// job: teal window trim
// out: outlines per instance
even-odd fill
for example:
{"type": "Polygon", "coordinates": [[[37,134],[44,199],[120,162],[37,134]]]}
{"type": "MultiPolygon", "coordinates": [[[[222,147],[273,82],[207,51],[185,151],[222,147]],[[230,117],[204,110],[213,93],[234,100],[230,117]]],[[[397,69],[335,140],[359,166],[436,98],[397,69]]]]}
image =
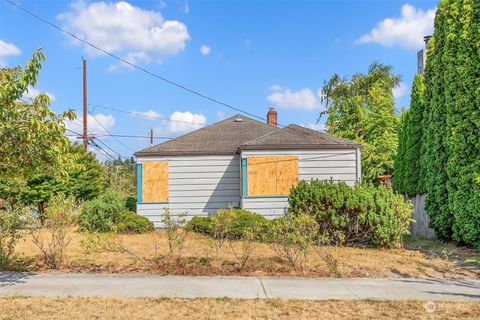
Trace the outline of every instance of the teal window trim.
{"type": "Polygon", "coordinates": [[[242,169],[242,196],[245,197],[247,196],[248,189],[247,180],[247,158],[243,158],[241,159],[242,169]]]}
{"type": "Polygon", "coordinates": [[[137,203],[142,203],[142,165],[141,163],[137,163],[137,203]]]}

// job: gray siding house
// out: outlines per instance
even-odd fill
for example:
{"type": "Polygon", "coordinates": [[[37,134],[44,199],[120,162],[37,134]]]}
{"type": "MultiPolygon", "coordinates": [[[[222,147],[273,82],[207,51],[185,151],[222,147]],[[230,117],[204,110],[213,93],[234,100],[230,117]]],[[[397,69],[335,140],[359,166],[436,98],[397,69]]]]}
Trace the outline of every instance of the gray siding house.
{"type": "Polygon", "coordinates": [[[263,123],[242,115],[237,115],[160,144],[136,152],[138,188],[137,213],[148,218],[158,226],[164,209],[168,208],[173,215],[186,211],[187,217],[213,214],[219,209],[232,207],[243,208],[271,218],[285,214],[288,209],[288,195],[290,188],[302,180],[316,179],[342,181],[353,186],[361,177],[360,158],[361,145],[355,142],[335,137],[296,125],[280,128],[276,126],[276,112],[271,108],[268,114],[268,123],[263,123]]]}

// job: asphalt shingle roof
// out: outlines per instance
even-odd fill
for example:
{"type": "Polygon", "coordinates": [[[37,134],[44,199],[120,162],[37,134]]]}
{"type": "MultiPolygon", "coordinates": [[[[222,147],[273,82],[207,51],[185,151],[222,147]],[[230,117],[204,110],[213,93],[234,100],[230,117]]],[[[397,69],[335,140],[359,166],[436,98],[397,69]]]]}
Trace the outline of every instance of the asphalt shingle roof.
{"type": "Polygon", "coordinates": [[[296,125],[292,125],[282,128],[278,128],[242,115],[237,115],[165,142],[158,144],[135,153],[135,156],[164,156],[187,155],[206,155],[233,154],[237,153],[239,149],[282,149],[305,148],[321,149],[322,148],[357,148],[362,146],[359,143],[348,140],[335,137],[316,131],[296,125]]]}
{"type": "Polygon", "coordinates": [[[293,124],[287,126],[247,142],[240,146],[240,149],[257,149],[256,147],[264,148],[269,147],[276,148],[280,147],[287,148],[296,148],[300,147],[305,148],[357,148],[361,146],[358,142],[348,140],[333,136],[307,128],[293,124]]]}
{"type": "Polygon", "coordinates": [[[256,120],[238,114],[213,124],[191,132],[176,138],[148,148],[135,153],[135,156],[161,155],[198,155],[221,154],[235,154],[239,145],[243,144],[253,139],[274,131],[278,128],[256,120]],[[235,120],[241,119],[240,122],[235,120]]]}

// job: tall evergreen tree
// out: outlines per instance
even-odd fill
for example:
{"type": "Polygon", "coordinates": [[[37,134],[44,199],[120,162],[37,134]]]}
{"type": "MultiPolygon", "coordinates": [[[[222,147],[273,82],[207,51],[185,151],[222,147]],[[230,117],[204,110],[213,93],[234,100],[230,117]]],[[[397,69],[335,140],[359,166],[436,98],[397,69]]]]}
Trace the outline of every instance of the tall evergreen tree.
{"type": "Polygon", "coordinates": [[[436,12],[434,37],[429,45],[425,78],[426,85],[424,118],[428,124],[423,134],[423,151],[421,163],[425,178],[425,189],[427,193],[426,208],[431,220],[431,224],[441,238],[453,240],[480,247],[480,1],[472,0],[442,0],[436,12]]]}
{"type": "Polygon", "coordinates": [[[453,216],[448,207],[448,192],[447,188],[448,178],[446,171],[446,164],[450,153],[446,147],[446,131],[445,88],[444,74],[447,70],[446,56],[444,50],[447,34],[447,27],[448,21],[451,17],[449,11],[450,4],[445,1],[441,1],[437,10],[434,24],[435,28],[433,38],[430,40],[427,52],[427,60],[425,72],[425,109],[426,113],[424,116],[427,120],[427,125],[424,133],[423,144],[422,166],[424,167],[425,181],[425,190],[427,194],[425,206],[430,218],[430,224],[435,230],[439,237],[447,240],[451,238],[453,222],[453,216]]]}
{"type": "Polygon", "coordinates": [[[454,217],[452,238],[456,241],[475,245],[480,247],[480,0],[449,0],[442,3],[448,11],[449,18],[445,29],[446,39],[442,50],[445,57],[446,68],[443,78],[445,85],[444,91],[447,133],[445,144],[449,150],[449,157],[446,164],[446,170],[448,177],[449,208],[454,217]]]}
{"type": "Polygon", "coordinates": [[[392,186],[394,190],[400,193],[406,193],[406,171],[408,168],[409,163],[408,163],[406,158],[407,154],[407,138],[411,123],[410,118],[411,110],[405,110],[407,111],[402,111],[400,123],[401,128],[400,129],[398,137],[399,143],[398,141],[397,153],[394,164],[394,174],[392,180],[392,186]]]}
{"type": "Polygon", "coordinates": [[[410,195],[413,195],[424,192],[423,181],[422,182],[421,158],[424,122],[423,116],[424,112],[424,100],[425,86],[423,82],[422,76],[417,74],[414,78],[412,88],[409,114],[409,126],[407,136],[406,158],[407,168],[405,178],[406,182],[405,187],[405,192],[410,195]]]}

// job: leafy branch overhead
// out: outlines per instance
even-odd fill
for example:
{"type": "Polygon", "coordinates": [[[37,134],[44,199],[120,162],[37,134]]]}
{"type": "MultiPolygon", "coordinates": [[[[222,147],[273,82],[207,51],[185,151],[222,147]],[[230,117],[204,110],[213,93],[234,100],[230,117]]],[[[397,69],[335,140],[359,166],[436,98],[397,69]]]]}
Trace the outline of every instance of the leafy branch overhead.
{"type": "Polygon", "coordinates": [[[399,85],[400,80],[399,76],[392,74],[391,67],[375,62],[370,66],[367,74],[357,73],[350,78],[346,77],[342,78],[336,74],[323,86],[322,94],[326,109],[320,113],[320,117],[327,116],[326,125],[327,133],[362,143],[364,147],[362,151],[362,175],[364,180],[373,181],[377,176],[385,174],[392,174],[398,141],[399,118],[395,113],[395,105],[393,97],[393,89],[399,85]]]}
{"type": "Polygon", "coordinates": [[[27,103],[21,99],[28,91],[28,86],[36,86],[41,65],[46,59],[45,54],[39,49],[33,53],[31,60],[23,67],[5,68],[0,69],[0,159],[0,178],[9,175],[24,176],[36,170],[41,170],[48,172],[64,174],[63,168],[73,160],[68,157],[59,157],[58,154],[65,154],[69,146],[69,140],[63,135],[65,131],[64,119],[74,120],[75,114],[71,109],[59,115],[49,110],[50,100],[46,94],[41,94],[27,103]]]}

